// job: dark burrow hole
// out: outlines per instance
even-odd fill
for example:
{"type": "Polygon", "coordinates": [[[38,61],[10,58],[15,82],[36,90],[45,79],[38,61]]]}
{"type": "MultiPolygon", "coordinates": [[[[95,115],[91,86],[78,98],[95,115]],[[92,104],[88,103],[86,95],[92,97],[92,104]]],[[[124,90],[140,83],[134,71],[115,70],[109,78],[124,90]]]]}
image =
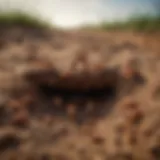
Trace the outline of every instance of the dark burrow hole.
{"type": "Polygon", "coordinates": [[[84,90],[78,89],[68,89],[58,88],[47,85],[41,85],[37,88],[39,88],[39,92],[45,97],[47,98],[51,98],[55,96],[59,96],[66,100],[66,101],[76,97],[79,98],[92,99],[96,100],[101,99],[107,99],[114,98],[116,94],[116,87],[110,86],[108,86],[103,88],[95,89],[93,88],[84,90]]]}
{"type": "Polygon", "coordinates": [[[46,84],[44,85],[40,85],[37,87],[37,91],[39,94],[41,98],[40,98],[44,105],[43,109],[43,113],[47,113],[48,112],[52,114],[65,115],[63,116],[67,115],[67,107],[70,103],[77,107],[76,108],[77,113],[76,114],[77,120],[79,121],[84,120],[87,116],[89,119],[89,116],[96,117],[101,117],[106,115],[113,107],[112,107],[116,97],[117,91],[116,84],[113,86],[107,86],[103,88],[95,89],[93,88],[85,90],[78,89],[71,89],[57,88],[46,84]],[[54,106],[53,101],[54,97],[60,97],[62,101],[62,105],[58,108],[54,106]],[[89,115],[86,110],[87,110],[87,103],[92,102],[93,108],[89,115]]]}

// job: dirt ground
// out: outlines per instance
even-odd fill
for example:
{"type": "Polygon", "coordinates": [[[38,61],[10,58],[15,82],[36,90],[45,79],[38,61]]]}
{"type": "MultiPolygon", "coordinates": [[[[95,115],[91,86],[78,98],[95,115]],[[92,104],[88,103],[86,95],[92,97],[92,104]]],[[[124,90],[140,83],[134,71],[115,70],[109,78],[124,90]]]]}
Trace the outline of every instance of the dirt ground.
{"type": "Polygon", "coordinates": [[[0,28],[0,159],[3,160],[160,160],[160,48],[159,44],[160,40],[160,33],[119,32],[67,31],[43,30],[28,28],[16,27],[4,28],[0,28]]]}

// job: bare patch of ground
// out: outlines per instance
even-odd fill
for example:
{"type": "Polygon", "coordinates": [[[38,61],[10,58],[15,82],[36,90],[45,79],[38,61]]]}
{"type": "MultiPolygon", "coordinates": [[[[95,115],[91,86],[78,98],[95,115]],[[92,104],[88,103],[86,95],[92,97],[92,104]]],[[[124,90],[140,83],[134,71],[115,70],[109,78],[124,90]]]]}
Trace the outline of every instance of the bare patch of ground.
{"type": "Polygon", "coordinates": [[[4,28],[0,30],[1,37],[0,38],[0,159],[7,160],[113,160],[160,160],[160,90],[160,49],[159,44],[160,38],[159,33],[117,32],[106,32],[108,33],[77,31],[49,31],[14,27],[16,28],[4,28]]]}

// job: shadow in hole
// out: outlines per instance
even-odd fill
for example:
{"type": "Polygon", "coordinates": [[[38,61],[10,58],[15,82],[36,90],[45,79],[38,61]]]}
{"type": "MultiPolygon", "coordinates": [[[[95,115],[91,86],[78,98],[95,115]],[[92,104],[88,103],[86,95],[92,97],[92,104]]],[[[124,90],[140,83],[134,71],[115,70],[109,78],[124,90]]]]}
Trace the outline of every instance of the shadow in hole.
{"type": "Polygon", "coordinates": [[[91,89],[85,90],[83,91],[78,89],[74,90],[66,89],[61,89],[47,85],[43,85],[39,86],[37,91],[43,104],[41,108],[42,114],[44,113],[49,114],[63,116],[67,116],[67,107],[69,104],[73,104],[76,108],[76,116],[75,120],[79,123],[82,123],[88,119],[92,117],[93,118],[101,118],[109,113],[113,106],[116,96],[116,85],[114,86],[109,86],[104,88],[98,89],[91,89]],[[61,106],[58,107],[54,106],[53,101],[52,101],[54,97],[60,97],[62,100],[61,106]],[[88,102],[92,102],[92,110],[89,112],[87,112],[87,104],[88,102]]]}

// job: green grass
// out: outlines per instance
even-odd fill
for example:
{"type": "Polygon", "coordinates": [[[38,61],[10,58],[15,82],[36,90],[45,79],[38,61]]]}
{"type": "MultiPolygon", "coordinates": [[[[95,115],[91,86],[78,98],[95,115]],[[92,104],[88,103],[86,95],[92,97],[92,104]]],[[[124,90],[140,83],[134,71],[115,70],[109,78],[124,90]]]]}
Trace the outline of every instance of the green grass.
{"type": "Polygon", "coordinates": [[[46,22],[43,20],[37,17],[30,14],[28,14],[23,12],[16,11],[12,12],[1,12],[0,15],[0,25],[1,27],[6,26],[17,26],[33,28],[48,28],[52,26],[47,22],[46,22]]]}
{"type": "Polygon", "coordinates": [[[96,25],[90,25],[83,27],[83,29],[87,29],[100,30],[126,30],[143,31],[160,31],[160,15],[158,16],[151,16],[145,15],[141,15],[139,16],[135,16],[131,17],[125,21],[115,21],[110,23],[108,22],[104,22],[100,24],[96,25]]]}
{"type": "MultiPolygon", "coordinates": [[[[82,27],[82,29],[93,30],[127,30],[146,31],[160,31],[160,15],[156,16],[144,15],[140,15],[138,16],[133,16],[128,19],[125,21],[115,21],[110,23],[108,22],[103,22],[97,25],[90,25],[82,27]]],[[[53,26],[47,22],[35,16],[34,15],[19,11],[14,11],[10,12],[0,12],[0,27],[3,26],[18,26],[32,28],[53,28],[53,26]]]]}

